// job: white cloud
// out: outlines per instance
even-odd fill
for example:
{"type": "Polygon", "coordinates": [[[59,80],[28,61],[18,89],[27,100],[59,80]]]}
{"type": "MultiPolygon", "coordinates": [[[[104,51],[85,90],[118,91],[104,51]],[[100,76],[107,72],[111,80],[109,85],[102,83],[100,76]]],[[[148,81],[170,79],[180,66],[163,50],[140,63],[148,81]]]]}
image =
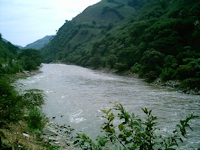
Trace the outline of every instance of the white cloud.
{"type": "Polygon", "coordinates": [[[25,46],[26,45],[33,42],[38,39],[43,37],[47,35],[51,35],[55,34],[56,29],[57,30],[64,24],[65,20],[70,20],[74,17],[80,13],[87,7],[100,1],[101,0],[0,0],[0,32],[4,38],[10,41],[14,44],[25,46]]]}

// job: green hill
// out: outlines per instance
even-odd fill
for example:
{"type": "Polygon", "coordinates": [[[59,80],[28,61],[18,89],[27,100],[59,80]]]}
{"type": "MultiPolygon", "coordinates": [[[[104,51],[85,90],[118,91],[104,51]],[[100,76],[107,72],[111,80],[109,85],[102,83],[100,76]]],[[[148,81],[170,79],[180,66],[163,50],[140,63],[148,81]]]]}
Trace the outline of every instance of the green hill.
{"type": "Polygon", "coordinates": [[[43,48],[45,45],[49,43],[49,41],[55,36],[45,36],[45,37],[34,42],[30,44],[26,45],[27,46],[23,48],[25,49],[35,49],[39,50],[43,48]]]}
{"type": "Polygon", "coordinates": [[[86,54],[92,49],[92,45],[105,35],[107,31],[111,29],[114,25],[133,13],[135,9],[125,4],[126,1],[113,1],[109,2],[105,1],[102,1],[98,3],[85,9],[82,13],[75,17],[72,21],[68,21],[58,30],[57,34],[53,40],[42,50],[46,56],[46,61],[48,62],[60,60],[58,61],[64,61],[68,62],[75,63],[81,58],[83,53],[86,54]]]}
{"type": "Polygon", "coordinates": [[[71,21],[67,21],[59,30],[55,37],[47,46],[42,49],[46,60],[46,62],[59,61],[68,63],[72,63],[83,66],[96,68],[103,67],[115,68],[119,71],[130,70],[134,73],[139,73],[140,76],[146,78],[149,82],[159,77],[164,81],[178,79],[183,81],[183,86],[189,86],[193,88],[200,88],[198,83],[200,82],[200,52],[199,48],[200,34],[200,2],[197,0],[178,0],[174,1],[170,0],[129,0],[125,1],[119,0],[102,0],[101,2],[89,7],[71,21]]]}

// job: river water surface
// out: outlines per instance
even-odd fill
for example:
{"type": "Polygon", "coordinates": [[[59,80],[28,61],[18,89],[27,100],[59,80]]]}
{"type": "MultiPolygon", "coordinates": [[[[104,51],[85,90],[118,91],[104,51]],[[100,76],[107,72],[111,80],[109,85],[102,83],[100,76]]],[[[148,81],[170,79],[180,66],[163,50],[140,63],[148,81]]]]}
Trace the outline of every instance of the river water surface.
{"type": "MultiPolygon", "coordinates": [[[[26,79],[20,79],[17,81],[18,85],[18,89],[24,90],[29,89],[38,89],[43,90],[46,95],[46,101],[43,110],[45,114],[51,118],[56,117],[50,121],[68,125],[75,129],[73,133],[85,133],[93,138],[100,133],[100,127],[103,122],[102,118],[96,116],[101,116],[104,114],[100,111],[103,109],[107,110],[114,105],[109,102],[116,102],[122,104],[128,112],[144,117],[145,116],[141,108],[153,109],[153,115],[158,117],[159,124],[158,124],[161,129],[158,133],[167,132],[172,132],[176,124],[178,124],[180,119],[182,119],[194,112],[195,115],[200,115],[200,96],[196,95],[188,95],[169,88],[151,85],[134,78],[119,76],[111,74],[108,74],[73,65],[57,64],[43,64],[43,68],[39,69],[43,72],[33,76],[29,77],[26,79]]],[[[179,149],[185,149],[185,147],[190,145],[196,148],[200,146],[200,119],[195,119],[190,122],[194,130],[193,132],[189,130],[189,139],[185,139],[187,143],[179,149]]]]}

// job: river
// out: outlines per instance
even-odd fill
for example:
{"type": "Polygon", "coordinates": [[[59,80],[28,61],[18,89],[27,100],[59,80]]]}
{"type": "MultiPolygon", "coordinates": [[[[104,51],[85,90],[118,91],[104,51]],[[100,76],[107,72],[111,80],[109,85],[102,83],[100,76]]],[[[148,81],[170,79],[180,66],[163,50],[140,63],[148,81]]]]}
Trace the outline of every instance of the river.
{"type": "MultiPolygon", "coordinates": [[[[145,116],[141,108],[153,109],[152,114],[158,117],[159,124],[158,124],[161,129],[159,132],[172,132],[176,124],[178,124],[180,119],[182,119],[194,112],[195,115],[200,115],[200,96],[196,95],[189,95],[182,93],[170,88],[151,85],[135,78],[120,76],[112,74],[108,74],[101,72],[73,65],[57,64],[44,64],[41,69],[42,73],[23,79],[17,80],[18,86],[18,90],[37,89],[43,90],[46,95],[46,100],[43,109],[44,113],[49,116],[51,121],[68,125],[75,129],[73,133],[85,133],[93,138],[100,133],[100,127],[103,122],[102,118],[96,116],[102,116],[102,108],[107,110],[114,105],[109,102],[116,102],[122,104],[128,112],[144,117],[145,116]],[[51,119],[53,116],[56,119],[51,119]]],[[[195,147],[200,147],[200,118],[190,121],[194,131],[189,131],[189,139],[185,139],[186,143],[179,149],[185,149],[185,146],[191,145],[195,147]]]]}

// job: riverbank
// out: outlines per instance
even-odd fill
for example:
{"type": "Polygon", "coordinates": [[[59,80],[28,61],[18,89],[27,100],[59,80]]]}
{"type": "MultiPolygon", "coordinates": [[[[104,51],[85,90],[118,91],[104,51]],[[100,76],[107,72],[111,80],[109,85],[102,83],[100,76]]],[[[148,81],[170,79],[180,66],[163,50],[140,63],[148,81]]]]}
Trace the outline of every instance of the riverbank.
{"type": "MultiPolygon", "coordinates": [[[[167,87],[172,88],[180,92],[182,92],[186,94],[200,95],[200,90],[198,88],[194,88],[192,89],[188,87],[185,88],[181,87],[181,83],[182,84],[180,80],[174,80],[162,81],[161,78],[158,78],[156,79],[152,82],[150,84],[158,86],[163,86],[167,87]]],[[[140,78],[138,74],[137,73],[133,73],[129,70],[130,71],[125,71],[119,72],[115,69],[105,68],[98,68],[100,69],[95,69],[97,70],[104,73],[108,73],[115,74],[117,75],[130,77],[139,79],[145,82],[146,82],[145,78],[140,78]]]]}
{"type": "Polygon", "coordinates": [[[50,122],[48,123],[47,123],[45,127],[44,127],[42,131],[43,133],[42,137],[46,143],[50,144],[52,147],[56,147],[60,150],[78,150],[78,148],[73,145],[74,141],[73,139],[75,139],[71,136],[71,132],[75,129],[73,129],[69,126],[63,125],[57,124],[59,123],[50,122]]]}
{"type": "MultiPolygon", "coordinates": [[[[73,129],[68,126],[62,125],[60,125],[56,123],[51,122],[47,122],[45,126],[42,130],[37,129],[35,130],[30,130],[28,126],[28,122],[22,117],[21,119],[14,123],[6,123],[5,126],[0,129],[0,134],[2,141],[2,145],[0,145],[0,148],[4,148],[9,147],[13,149],[40,149],[49,150],[54,149],[63,150],[63,149],[68,150],[72,150],[79,149],[74,147],[73,142],[74,142],[73,138],[70,134],[73,129]]],[[[38,69],[37,70],[25,71],[11,75],[8,77],[12,83],[18,79],[27,78],[27,77],[36,75],[43,72],[38,69]]],[[[29,114],[25,114],[26,117],[29,114]]]]}

